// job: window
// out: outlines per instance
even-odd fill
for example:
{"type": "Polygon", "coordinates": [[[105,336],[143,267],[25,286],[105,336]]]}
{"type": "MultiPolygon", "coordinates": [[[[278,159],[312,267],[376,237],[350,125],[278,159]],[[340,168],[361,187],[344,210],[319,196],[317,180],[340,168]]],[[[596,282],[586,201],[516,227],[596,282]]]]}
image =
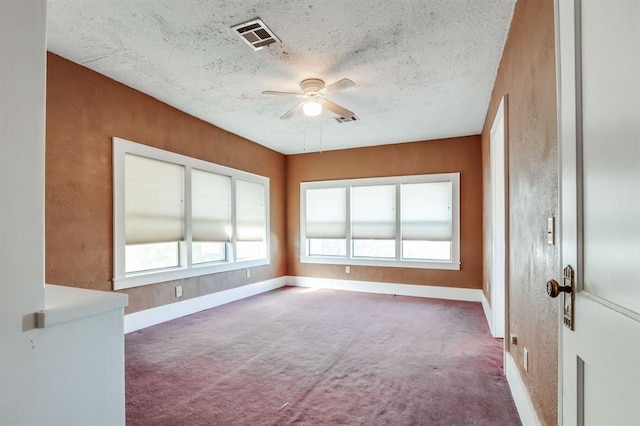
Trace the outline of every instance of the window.
{"type": "Polygon", "coordinates": [[[232,240],[231,191],[232,177],[193,168],[191,173],[192,227],[192,264],[198,264],[228,260],[229,256],[227,247],[232,240]]]}
{"type": "Polygon", "coordinates": [[[351,225],[352,253],[354,258],[378,258],[395,259],[396,219],[396,185],[375,185],[373,186],[352,186],[351,191],[351,225]]]}
{"type": "Polygon", "coordinates": [[[119,289],[265,264],[269,263],[268,220],[269,178],[256,175],[120,139],[114,137],[114,288],[119,289]]]}
{"type": "Polygon", "coordinates": [[[180,266],[179,243],[183,241],[184,229],[184,166],[133,155],[125,155],[124,160],[125,184],[125,204],[124,208],[125,224],[125,272],[138,272],[180,266]]]}
{"type": "Polygon", "coordinates": [[[319,263],[444,269],[459,269],[459,173],[441,174],[301,183],[301,262],[306,263],[319,263]]]}
{"type": "Polygon", "coordinates": [[[238,259],[244,259],[259,258],[265,256],[265,244],[264,246],[266,228],[265,219],[265,204],[264,185],[254,182],[237,179],[236,184],[237,239],[236,246],[238,259]]]}
{"type": "Polygon", "coordinates": [[[453,218],[452,209],[452,180],[442,182],[436,182],[405,184],[400,185],[402,201],[401,212],[402,246],[402,259],[423,259],[445,261],[452,261],[453,218]]]}
{"type": "Polygon", "coordinates": [[[329,256],[346,256],[346,219],[346,188],[342,187],[334,188],[310,188],[306,193],[306,234],[309,244],[308,251],[310,255],[329,256]]]}

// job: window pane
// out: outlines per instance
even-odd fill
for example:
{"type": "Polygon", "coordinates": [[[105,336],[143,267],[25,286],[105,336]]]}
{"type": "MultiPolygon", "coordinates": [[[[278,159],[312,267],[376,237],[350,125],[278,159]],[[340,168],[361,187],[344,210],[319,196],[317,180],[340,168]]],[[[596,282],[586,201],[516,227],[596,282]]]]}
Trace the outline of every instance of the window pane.
{"type": "Polygon", "coordinates": [[[167,243],[140,244],[132,245],[125,246],[125,258],[126,272],[139,272],[180,266],[179,265],[179,243],[175,242],[167,243]]]}
{"type": "Polygon", "coordinates": [[[353,256],[356,257],[385,258],[395,258],[395,240],[353,240],[353,256]]]}
{"type": "Polygon", "coordinates": [[[402,240],[433,241],[451,241],[452,237],[452,181],[445,182],[433,182],[401,185],[401,214],[402,240]]]}
{"type": "Polygon", "coordinates": [[[416,241],[410,240],[402,242],[402,255],[403,259],[412,260],[451,260],[451,241],[416,241]]]}
{"type": "Polygon", "coordinates": [[[216,242],[230,242],[232,228],[231,223],[231,177],[196,169],[192,169],[191,181],[192,185],[192,235],[193,241],[216,242]]]}
{"type": "Polygon", "coordinates": [[[227,260],[226,255],[226,243],[222,242],[194,242],[192,244],[192,263],[195,264],[210,262],[224,261],[227,260]]]}
{"type": "Polygon", "coordinates": [[[346,239],[308,239],[308,246],[309,256],[337,256],[346,257],[346,239]]]}
{"type": "Polygon", "coordinates": [[[260,183],[246,181],[238,179],[236,181],[236,203],[237,241],[254,242],[265,241],[266,233],[265,186],[260,183]]]}
{"type": "Polygon", "coordinates": [[[126,154],[124,163],[125,209],[125,236],[127,244],[182,241],[183,237],[184,217],[184,167],[180,165],[134,155],[126,154]]]}
{"type": "Polygon", "coordinates": [[[244,260],[258,258],[266,258],[266,246],[265,242],[261,241],[237,241],[236,246],[237,260],[244,260]]]}
{"type": "Polygon", "coordinates": [[[395,239],[396,233],[396,185],[377,185],[375,186],[360,186],[352,187],[351,192],[351,212],[352,238],[357,239],[395,239]]]}
{"type": "Polygon", "coordinates": [[[306,233],[308,238],[319,238],[338,239],[346,237],[346,188],[342,187],[336,188],[328,188],[308,189],[306,192],[306,204],[305,208],[306,218],[306,233]]]}

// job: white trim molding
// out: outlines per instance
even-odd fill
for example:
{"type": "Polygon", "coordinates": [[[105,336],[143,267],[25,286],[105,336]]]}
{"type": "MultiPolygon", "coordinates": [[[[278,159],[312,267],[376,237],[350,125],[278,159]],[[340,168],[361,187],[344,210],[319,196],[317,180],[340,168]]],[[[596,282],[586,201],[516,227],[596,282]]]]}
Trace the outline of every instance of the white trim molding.
{"type": "Polygon", "coordinates": [[[527,389],[511,354],[507,352],[505,358],[505,373],[515,404],[523,426],[542,426],[542,423],[538,417],[529,393],[527,389]]]}
{"type": "Polygon", "coordinates": [[[285,286],[287,281],[285,276],[269,280],[251,284],[198,297],[145,310],[126,315],[124,318],[124,330],[125,334],[148,327],[195,313],[252,296],[279,288],[285,286]]]}
{"type": "Polygon", "coordinates": [[[423,297],[464,301],[481,302],[483,293],[481,289],[474,289],[443,287],[435,286],[376,282],[307,277],[293,276],[287,277],[287,285],[292,286],[333,289],[340,290],[385,294],[393,294],[406,296],[423,297]]]}
{"type": "Polygon", "coordinates": [[[273,290],[285,286],[291,286],[329,289],[420,297],[477,302],[483,302],[485,298],[481,289],[454,288],[434,286],[347,280],[291,276],[284,276],[272,279],[173,303],[125,315],[124,320],[124,330],[125,334],[235,301],[273,290]]]}
{"type": "MultiPolygon", "coordinates": [[[[376,282],[293,276],[284,276],[214,293],[129,314],[124,316],[124,330],[125,334],[232,302],[287,286],[331,289],[338,290],[432,298],[476,302],[481,303],[488,323],[491,328],[491,310],[484,292],[480,289],[453,288],[449,287],[376,282]]],[[[505,373],[519,414],[523,425],[542,425],[536,414],[529,394],[510,354],[505,352],[505,373]]]]}
{"type": "Polygon", "coordinates": [[[481,301],[483,310],[492,336],[496,337],[494,333],[494,328],[492,312],[491,307],[484,291],[482,293],[481,301]]]}

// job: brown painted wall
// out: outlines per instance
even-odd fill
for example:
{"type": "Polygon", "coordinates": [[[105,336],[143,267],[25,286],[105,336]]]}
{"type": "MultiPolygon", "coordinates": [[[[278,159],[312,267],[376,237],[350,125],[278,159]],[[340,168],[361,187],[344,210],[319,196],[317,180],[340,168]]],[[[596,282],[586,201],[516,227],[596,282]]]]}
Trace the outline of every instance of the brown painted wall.
{"type": "MultiPolygon", "coordinates": [[[[558,215],[558,156],[556,108],[554,20],[553,0],[519,0],[516,5],[512,23],[499,69],[482,135],[484,191],[488,195],[490,186],[489,167],[489,132],[502,95],[508,95],[509,227],[509,271],[508,300],[509,332],[518,336],[518,344],[508,348],[520,370],[541,420],[548,425],[557,424],[557,353],[558,301],[546,295],[545,282],[552,278],[558,279],[558,247],[546,244],[547,217],[558,215]],[[524,346],[529,350],[529,374],[522,367],[524,346]]],[[[490,236],[487,232],[485,240],[485,292],[490,293],[490,236]]],[[[489,230],[489,199],[485,196],[485,230],[489,230]]]]}
{"type": "Polygon", "coordinates": [[[287,156],[287,191],[288,275],[410,284],[468,288],[482,288],[482,172],[480,136],[458,138],[353,149],[287,156]],[[300,183],[306,181],[358,178],[436,173],[461,172],[461,271],[452,271],[406,268],[351,266],[351,274],[346,274],[344,265],[301,264],[299,260],[300,252],[300,183]]]}
{"type": "Polygon", "coordinates": [[[286,160],[284,156],[190,116],[148,96],[53,54],[49,53],[47,73],[46,136],[46,226],[45,230],[46,282],[109,291],[112,287],[113,268],[112,251],[113,196],[112,183],[112,137],[115,136],[189,156],[269,177],[271,192],[271,265],[252,268],[251,278],[247,279],[243,270],[216,274],[124,290],[130,297],[129,313],[174,302],[173,288],[178,283],[183,285],[183,300],[238,286],[282,276],[286,273],[285,184],[286,160]]]}

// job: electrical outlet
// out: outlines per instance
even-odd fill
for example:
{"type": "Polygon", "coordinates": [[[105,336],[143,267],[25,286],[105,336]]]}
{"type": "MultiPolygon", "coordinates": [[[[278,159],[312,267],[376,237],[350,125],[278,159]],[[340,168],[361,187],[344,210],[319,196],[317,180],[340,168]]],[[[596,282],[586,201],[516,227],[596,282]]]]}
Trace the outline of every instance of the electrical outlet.
{"type": "Polygon", "coordinates": [[[250,278],[251,276],[251,272],[248,268],[246,271],[246,278],[250,278]]]}
{"type": "Polygon", "coordinates": [[[348,275],[350,272],[350,266],[346,266],[345,269],[345,271],[348,275]]]}
{"type": "Polygon", "coordinates": [[[518,344],[518,339],[516,335],[512,334],[511,333],[510,338],[511,344],[516,345],[518,344]]]}
{"type": "Polygon", "coordinates": [[[525,372],[529,373],[529,352],[526,347],[524,349],[523,364],[525,372]]]}
{"type": "Polygon", "coordinates": [[[179,285],[175,287],[175,297],[178,298],[182,297],[183,291],[182,292],[182,287],[183,286],[179,285]]]}

